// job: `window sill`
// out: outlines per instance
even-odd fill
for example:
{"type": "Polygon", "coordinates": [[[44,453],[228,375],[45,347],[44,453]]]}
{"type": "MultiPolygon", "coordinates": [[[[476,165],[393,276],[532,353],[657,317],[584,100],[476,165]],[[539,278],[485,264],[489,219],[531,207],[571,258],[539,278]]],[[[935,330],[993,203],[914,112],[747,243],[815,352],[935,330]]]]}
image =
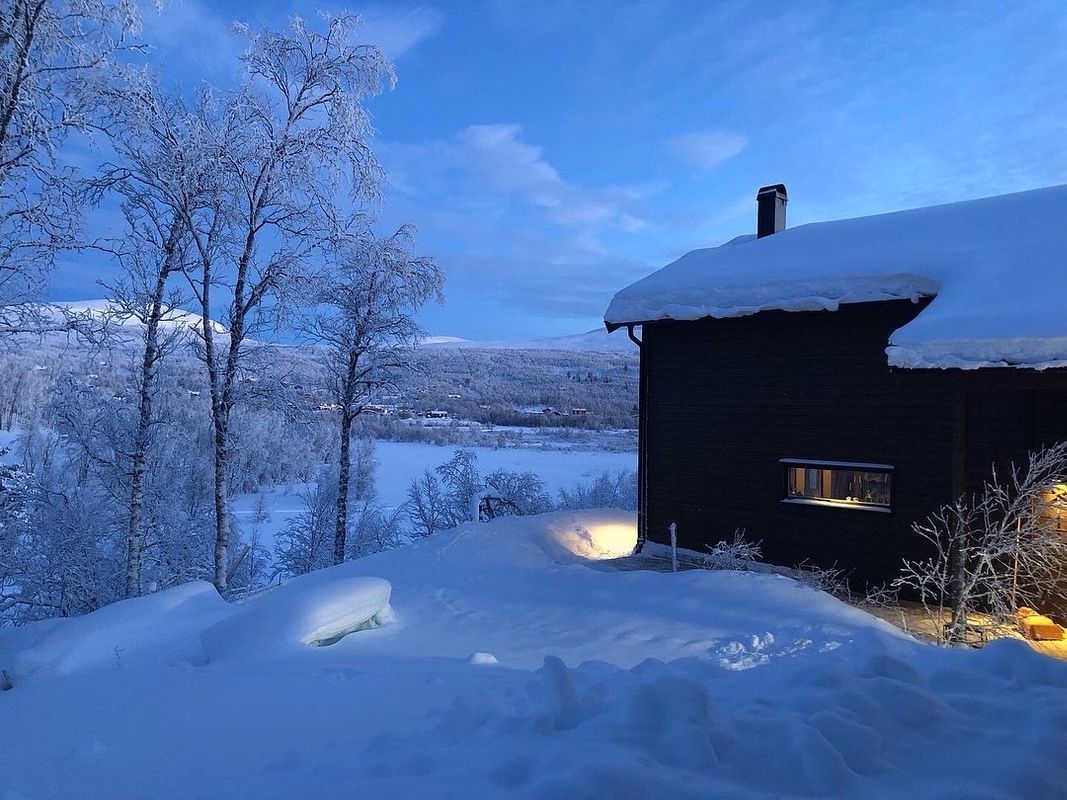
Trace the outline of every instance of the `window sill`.
{"type": "Polygon", "coordinates": [[[779,501],[788,504],[816,506],[857,511],[863,511],[881,513],[891,513],[891,509],[887,507],[844,501],[835,501],[801,498],[787,498],[779,501]]]}

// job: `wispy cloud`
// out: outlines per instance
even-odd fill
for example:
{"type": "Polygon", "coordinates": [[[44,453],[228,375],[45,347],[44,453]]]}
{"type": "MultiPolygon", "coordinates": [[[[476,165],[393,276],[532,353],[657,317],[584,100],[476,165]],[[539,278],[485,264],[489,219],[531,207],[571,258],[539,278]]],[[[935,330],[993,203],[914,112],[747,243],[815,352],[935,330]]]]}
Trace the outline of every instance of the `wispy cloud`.
{"type": "Polygon", "coordinates": [[[747,146],[747,139],[741,134],[731,130],[713,129],[707,129],[681,134],[668,138],[665,143],[668,150],[676,156],[688,163],[702,170],[711,170],[740,153],[747,146]]]}
{"type": "Polygon", "coordinates": [[[544,223],[569,229],[573,236],[572,241],[592,251],[601,252],[600,236],[610,231],[633,232],[644,229],[647,225],[640,208],[642,201],[655,187],[627,186],[588,187],[565,179],[547,158],[542,147],[524,139],[522,126],[514,123],[471,124],[452,139],[416,145],[383,145],[382,152],[390,171],[392,188],[413,197],[432,197],[443,191],[449,192],[451,206],[464,205],[477,210],[482,217],[501,218],[522,210],[521,224],[544,223]],[[529,217],[530,210],[536,212],[536,221],[529,217]]]}
{"type": "Polygon", "coordinates": [[[363,35],[366,40],[378,46],[390,59],[398,60],[421,43],[435,35],[441,28],[444,23],[444,15],[436,9],[428,6],[418,6],[410,8],[398,8],[394,6],[370,6],[356,9],[363,22],[363,35]]]}
{"type": "Polygon", "coordinates": [[[635,258],[621,255],[632,236],[648,229],[644,206],[660,186],[622,185],[590,185],[569,179],[551,162],[544,147],[528,139],[521,125],[513,123],[472,124],[447,139],[415,144],[385,143],[379,148],[390,175],[392,194],[386,207],[390,219],[419,221],[420,237],[439,257],[449,274],[449,294],[458,297],[478,296],[528,315],[587,321],[596,318],[620,284],[648,271],[648,265],[635,258]]]}

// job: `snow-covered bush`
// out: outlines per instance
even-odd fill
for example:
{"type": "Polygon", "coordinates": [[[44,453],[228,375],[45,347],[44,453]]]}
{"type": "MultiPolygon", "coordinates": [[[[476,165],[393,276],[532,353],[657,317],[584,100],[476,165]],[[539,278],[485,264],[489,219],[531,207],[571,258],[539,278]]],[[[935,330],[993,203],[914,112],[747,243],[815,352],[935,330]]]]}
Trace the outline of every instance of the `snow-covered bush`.
{"type": "Polygon", "coordinates": [[[530,471],[521,472],[499,469],[483,478],[479,472],[477,454],[468,450],[457,450],[453,456],[432,472],[427,470],[409,486],[405,512],[412,526],[412,534],[417,537],[429,536],[438,531],[452,528],[469,521],[481,521],[500,516],[536,514],[551,510],[552,504],[541,479],[530,471]]]}
{"type": "Polygon", "coordinates": [[[709,552],[704,556],[703,565],[706,569],[725,570],[749,570],[762,558],[761,543],[748,540],[743,529],[737,529],[731,541],[722,540],[709,547],[709,552]]]}
{"type": "Polygon", "coordinates": [[[617,472],[603,472],[591,481],[576,484],[569,490],[561,488],[557,507],[562,510],[577,510],[591,508],[617,508],[625,510],[637,510],[637,479],[636,472],[631,470],[621,470],[617,472]]]}
{"type": "Polygon", "coordinates": [[[848,572],[835,566],[829,567],[822,567],[805,560],[793,567],[791,573],[792,577],[810,587],[842,599],[851,599],[851,594],[848,583],[848,572]]]}

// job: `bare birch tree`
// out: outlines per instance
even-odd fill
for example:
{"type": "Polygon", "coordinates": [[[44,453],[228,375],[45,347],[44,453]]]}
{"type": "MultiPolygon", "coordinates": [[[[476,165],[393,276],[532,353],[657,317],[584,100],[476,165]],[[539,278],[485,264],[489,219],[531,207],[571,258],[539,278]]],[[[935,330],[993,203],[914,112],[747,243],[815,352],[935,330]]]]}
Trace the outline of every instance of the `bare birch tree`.
{"type": "Polygon", "coordinates": [[[184,339],[189,330],[181,306],[186,297],[170,281],[186,269],[191,241],[190,231],[206,211],[210,225],[217,217],[217,178],[219,149],[206,122],[211,97],[202,93],[191,110],[179,96],[161,92],[151,74],[130,74],[121,87],[106,93],[107,109],[105,130],[116,158],[102,167],[100,176],[91,182],[97,196],[107,191],[119,196],[127,234],[113,249],[123,269],[121,277],[109,286],[112,313],[122,320],[138,322],[141,358],[135,381],[139,411],[130,456],[130,490],[127,541],[126,596],[140,594],[143,536],[141,525],[147,455],[152,444],[154,387],[161,360],[184,339]]]}
{"type": "Polygon", "coordinates": [[[127,37],[140,29],[137,5],[131,0],[0,0],[0,333],[19,333],[57,326],[39,305],[47,270],[57,249],[71,245],[76,233],[77,208],[71,169],[63,165],[57,153],[68,133],[88,130],[94,122],[99,88],[111,79],[116,56],[128,46],[127,37]]]}
{"type": "Polygon", "coordinates": [[[1018,607],[1037,604],[1067,569],[1067,539],[1058,529],[1047,499],[1054,486],[1067,482],[1067,441],[1031,454],[1025,468],[1012,467],[1006,477],[994,473],[979,492],[941,508],[923,522],[914,524],[914,531],[929,544],[931,555],[923,560],[907,561],[892,588],[916,591],[935,626],[938,636],[951,643],[964,642],[970,624],[977,614],[985,614],[997,625],[1010,624],[1018,607]]]}
{"type": "Polygon", "coordinates": [[[239,380],[249,349],[250,337],[284,306],[285,294],[318,251],[331,195],[343,190],[352,203],[366,202],[377,196],[381,170],[368,144],[372,130],[363,100],[393,85],[392,66],[376,46],[357,43],[358,17],[346,15],[325,19],[324,33],[295,17],[286,32],[243,30],[250,42],[244,58],[248,81],[229,106],[230,134],[220,142],[224,149],[224,194],[229,212],[227,249],[215,252],[194,229],[194,243],[201,257],[196,270],[187,272],[202,311],[201,354],[207,370],[213,427],[216,532],[214,582],[221,592],[227,588],[227,554],[231,541],[228,503],[231,417],[238,400],[239,380]],[[218,310],[213,293],[217,288],[229,304],[221,318],[226,334],[218,336],[210,319],[218,310]]]}
{"type": "Polygon", "coordinates": [[[324,346],[323,364],[327,377],[327,389],[332,402],[338,407],[340,436],[334,542],[334,563],[341,563],[345,559],[349,512],[348,506],[351,460],[352,424],[379,391],[395,387],[399,373],[411,365],[411,351],[422,333],[414,314],[431,298],[440,298],[444,278],[433,259],[413,255],[414,229],[406,225],[389,237],[365,236],[343,242],[337,252],[337,260],[325,280],[319,281],[315,312],[306,328],[314,340],[324,346]]]}

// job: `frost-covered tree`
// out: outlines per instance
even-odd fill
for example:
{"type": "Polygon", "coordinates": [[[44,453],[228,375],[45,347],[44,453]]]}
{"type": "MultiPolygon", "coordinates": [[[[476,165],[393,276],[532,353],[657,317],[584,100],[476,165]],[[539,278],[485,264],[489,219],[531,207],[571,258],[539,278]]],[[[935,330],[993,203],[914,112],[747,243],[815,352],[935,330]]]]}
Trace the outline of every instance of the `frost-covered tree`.
{"type": "Polygon", "coordinates": [[[105,92],[106,131],[115,155],[91,183],[98,196],[106,192],[119,196],[126,231],[113,249],[123,271],[109,286],[110,311],[122,324],[137,323],[139,362],[134,380],[138,411],[130,458],[130,488],[127,540],[126,596],[136,596],[141,590],[143,532],[141,524],[147,458],[156,425],[153,408],[159,369],[163,358],[185,340],[189,331],[186,315],[179,310],[186,298],[172,280],[188,268],[191,229],[205,212],[213,222],[217,217],[219,150],[205,122],[210,97],[202,92],[192,110],[179,95],[163,93],[149,73],[128,74],[126,82],[105,92]]]}
{"type": "Polygon", "coordinates": [[[406,512],[416,536],[425,536],[472,521],[484,521],[499,516],[534,514],[550,510],[552,504],[541,479],[531,472],[520,472],[498,469],[485,478],[480,475],[476,452],[469,450],[457,450],[451,458],[432,471],[427,470],[409,485],[406,512]]]}
{"type": "Polygon", "coordinates": [[[27,569],[25,543],[32,530],[32,510],[39,490],[33,475],[21,467],[14,465],[0,465],[0,627],[15,616],[11,611],[29,603],[25,590],[27,569]]]}
{"type": "Polygon", "coordinates": [[[484,514],[491,517],[513,515],[526,515],[542,513],[552,509],[552,503],[541,478],[531,471],[521,472],[499,469],[486,476],[483,494],[484,514]]]}
{"type": "Polygon", "coordinates": [[[405,514],[402,508],[387,510],[370,501],[365,501],[357,507],[348,537],[348,554],[350,558],[357,558],[395,548],[402,543],[404,534],[402,523],[405,514]]]}
{"type": "Polygon", "coordinates": [[[301,498],[305,509],[290,521],[288,525],[277,535],[274,553],[276,571],[282,575],[297,576],[333,564],[333,519],[336,503],[337,483],[332,470],[324,467],[315,482],[301,490],[301,498]]]}
{"type": "Polygon", "coordinates": [[[116,57],[128,46],[127,37],[140,29],[137,5],[131,0],[0,0],[0,332],[36,331],[54,324],[38,304],[48,266],[58,248],[70,246],[76,229],[77,211],[72,170],[64,166],[57,153],[71,131],[86,131],[95,125],[99,90],[113,79],[116,57]]]}
{"type": "Polygon", "coordinates": [[[444,277],[432,259],[413,255],[414,229],[406,226],[384,239],[369,235],[341,237],[334,251],[336,259],[325,276],[317,280],[314,310],[305,327],[321,348],[326,394],[337,408],[339,429],[338,489],[335,522],[334,557],[336,564],[344,561],[349,520],[348,502],[351,459],[350,449],[353,423],[379,391],[396,389],[399,373],[410,366],[412,351],[421,332],[414,314],[430,298],[439,297],[444,277]]]}
{"type": "Polygon", "coordinates": [[[470,450],[456,450],[452,457],[436,468],[445,490],[445,527],[454,527],[468,521],[476,521],[476,509],[485,487],[479,471],[477,454],[470,450]]]}
{"type": "Polygon", "coordinates": [[[1025,467],[1012,466],[1007,475],[998,475],[995,469],[980,491],[944,506],[924,521],[913,525],[914,531],[928,543],[931,554],[925,559],[906,562],[893,588],[917,593],[941,636],[949,642],[964,642],[969,624],[981,613],[999,624],[1010,624],[1019,606],[1036,605],[1055,583],[1063,579],[1067,564],[1067,538],[1057,529],[1055,515],[1051,513],[1049,496],[1055,486],[1067,483],[1067,441],[1031,454],[1025,467]]]}
{"type": "Polygon", "coordinates": [[[214,583],[221,592],[227,588],[227,555],[230,545],[228,464],[231,456],[230,426],[251,341],[256,329],[273,322],[286,307],[290,291],[321,252],[337,194],[356,204],[376,198],[381,170],[369,146],[371,126],[363,101],[393,84],[392,66],[377,47],[357,42],[358,18],[348,14],[324,19],[324,32],[295,17],[288,30],[255,32],[243,27],[250,44],[243,58],[248,80],[228,103],[220,143],[224,165],[221,175],[226,235],[221,247],[194,225],[193,238],[199,257],[197,268],[187,273],[203,314],[201,353],[207,368],[214,438],[216,528],[214,583]],[[227,304],[221,320],[226,334],[218,334],[210,320],[216,309],[216,289],[227,304]]]}
{"type": "MultiPolygon", "coordinates": [[[[290,576],[301,574],[336,563],[334,550],[337,497],[340,491],[337,467],[330,462],[319,467],[314,480],[300,491],[304,508],[276,538],[275,556],[277,573],[290,576]]],[[[349,482],[346,488],[349,503],[357,508],[358,512],[345,538],[352,534],[349,551],[353,555],[366,555],[395,545],[395,519],[381,510],[376,501],[375,490],[375,475],[376,465],[373,440],[357,440],[349,482]]]]}
{"type": "Polygon", "coordinates": [[[603,472],[590,482],[577,484],[570,489],[560,489],[558,507],[562,509],[607,508],[618,508],[626,510],[637,510],[637,474],[631,470],[621,470],[615,473],[603,472]]]}
{"type": "Polygon", "coordinates": [[[448,520],[448,503],[443,486],[432,470],[426,469],[421,476],[412,480],[408,488],[405,512],[410,522],[413,535],[420,537],[430,536],[449,527],[448,520]]]}

